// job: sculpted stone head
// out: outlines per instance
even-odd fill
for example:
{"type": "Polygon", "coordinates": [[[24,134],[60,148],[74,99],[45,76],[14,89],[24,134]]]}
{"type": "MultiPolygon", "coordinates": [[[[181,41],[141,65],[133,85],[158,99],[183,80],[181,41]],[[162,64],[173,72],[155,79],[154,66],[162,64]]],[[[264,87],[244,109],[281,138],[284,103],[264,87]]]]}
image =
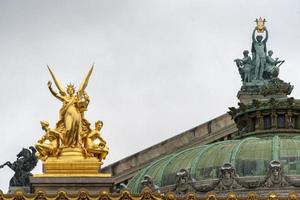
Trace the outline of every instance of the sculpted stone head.
{"type": "Polygon", "coordinates": [[[243,53],[243,54],[246,58],[249,54],[249,51],[248,50],[244,50],[243,53]]]}
{"type": "Polygon", "coordinates": [[[273,176],[275,177],[273,178],[276,178],[280,176],[281,168],[281,166],[280,161],[274,160],[272,162],[271,160],[269,167],[271,171],[273,176]]]}
{"type": "Polygon", "coordinates": [[[257,41],[260,42],[262,41],[263,37],[262,35],[257,35],[256,38],[257,41]]]}
{"type": "Polygon", "coordinates": [[[228,179],[230,179],[233,175],[235,170],[234,170],[233,166],[229,163],[225,163],[221,168],[221,173],[223,178],[228,179]]]}
{"type": "Polygon", "coordinates": [[[269,50],[268,53],[269,56],[272,56],[273,55],[273,51],[271,50],[269,50]]]}

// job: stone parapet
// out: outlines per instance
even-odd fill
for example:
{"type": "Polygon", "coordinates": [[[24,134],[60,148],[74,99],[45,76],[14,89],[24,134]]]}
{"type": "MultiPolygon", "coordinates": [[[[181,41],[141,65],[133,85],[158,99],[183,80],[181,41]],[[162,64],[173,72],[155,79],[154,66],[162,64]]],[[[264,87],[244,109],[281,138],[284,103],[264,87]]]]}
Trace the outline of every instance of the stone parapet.
{"type": "Polygon", "coordinates": [[[49,194],[56,194],[58,190],[59,191],[63,191],[66,192],[70,194],[77,194],[80,190],[84,188],[84,190],[88,191],[89,194],[98,194],[100,190],[104,190],[109,192],[113,192],[114,180],[112,177],[31,177],[30,179],[31,189],[31,193],[35,193],[39,191],[46,191],[48,195],[49,194]]]}
{"type": "Polygon", "coordinates": [[[212,120],[195,127],[182,133],[175,136],[143,150],[119,161],[103,168],[101,172],[107,173],[111,173],[115,177],[116,183],[120,183],[125,181],[133,177],[135,173],[146,165],[159,158],[168,154],[191,147],[195,145],[202,144],[206,144],[214,142],[219,140],[223,140],[230,139],[232,134],[233,134],[237,131],[236,126],[230,115],[224,114],[212,120]]]}

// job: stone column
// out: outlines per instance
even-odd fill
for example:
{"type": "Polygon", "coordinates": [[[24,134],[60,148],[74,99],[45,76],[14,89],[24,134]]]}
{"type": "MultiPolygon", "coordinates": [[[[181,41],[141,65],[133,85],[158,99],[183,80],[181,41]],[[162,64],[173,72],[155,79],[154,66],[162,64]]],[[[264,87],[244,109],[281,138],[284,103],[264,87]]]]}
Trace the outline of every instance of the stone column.
{"type": "Polygon", "coordinates": [[[276,129],[277,127],[277,113],[273,110],[272,109],[271,116],[271,121],[272,129],[276,129]]]}
{"type": "Polygon", "coordinates": [[[263,117],[261,111],[257,111],[256,114],[257,121],[255,129],[258,130],[263,130],[263,117]]]}

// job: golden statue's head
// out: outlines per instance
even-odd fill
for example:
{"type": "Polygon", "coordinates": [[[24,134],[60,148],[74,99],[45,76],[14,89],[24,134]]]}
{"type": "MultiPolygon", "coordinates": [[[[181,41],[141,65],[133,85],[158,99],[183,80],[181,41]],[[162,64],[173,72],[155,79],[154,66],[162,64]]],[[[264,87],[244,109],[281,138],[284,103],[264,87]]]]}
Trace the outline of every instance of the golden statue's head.
{"type": "Polygon", "coordinates": [[[70,84],[67,85],[67,92],[69,96],[73,96],[75,92],[75,86],[74,85],[70,83],[70,84]]]}
{"type": "Polygon", "coordinates": [[[99,120],[95,122],[95,129],[99,131],[100,131],[103,126],[103,122],[99,120]]]}
{"type": "Polygon", "coordinates": [[[43,130],[45,130],[49,127],[49,123],[46,121],[40,121],[41,126],[43,130]]]}

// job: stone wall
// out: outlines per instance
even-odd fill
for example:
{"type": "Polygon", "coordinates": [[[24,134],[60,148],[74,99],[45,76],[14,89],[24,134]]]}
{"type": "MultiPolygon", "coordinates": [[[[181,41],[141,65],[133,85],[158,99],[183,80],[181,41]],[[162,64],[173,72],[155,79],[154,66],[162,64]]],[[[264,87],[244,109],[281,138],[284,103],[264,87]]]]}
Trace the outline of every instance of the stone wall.
{"type": "Polygon", "coordinates": [[[237,130],[234,122],[228,114],[224,114],[216,118],[198,126],[184,132],[159,143],[134,154],[110,165],[102,169],[103,172],[111,173],[115,179],[116,183],[120,183],[125,182],[131,178],[137,171],[153,161],[165,155],[194,146],[200,144],[206,144],[218,141],[229,139],[235,134],[237,130]]]}

